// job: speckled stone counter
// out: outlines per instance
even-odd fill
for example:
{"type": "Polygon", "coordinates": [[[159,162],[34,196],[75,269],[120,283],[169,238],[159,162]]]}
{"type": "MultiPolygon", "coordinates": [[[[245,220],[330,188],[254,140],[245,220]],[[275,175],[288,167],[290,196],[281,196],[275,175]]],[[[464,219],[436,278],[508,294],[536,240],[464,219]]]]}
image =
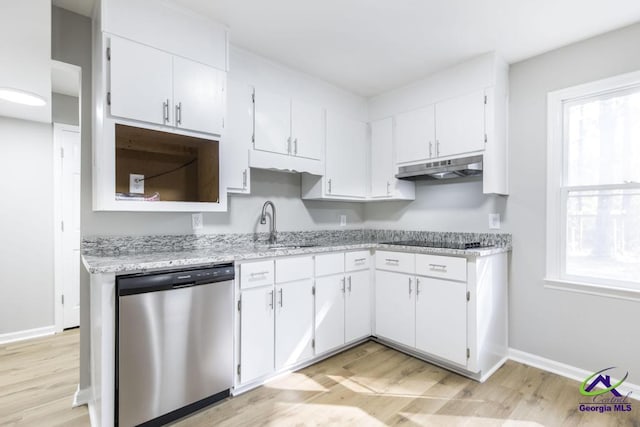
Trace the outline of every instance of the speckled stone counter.
{"type": "Polygon", "coordinates": [[[148,270],[247,260],[263,258],[321,253],[326,252],[368,249],[463,256],[486,256],[511,250],[511,235],[502,233],[465,233],[389,230],[341,230],[290,232],[278,233],[278,247],[270,248],[266,242],[267,234],[233,234],[99,237],[85,238],[82,245],[83,262],[90,274],[112,273],[121,274],[148,270]],[[471,249],[426,248],[411,246],[388,245],[382,242],[400,241],[417,240],[444,242],[480,241],[482,247],[471,249]],[[300,245],[303,247],[291,248],[286,245],[300,245]]]}

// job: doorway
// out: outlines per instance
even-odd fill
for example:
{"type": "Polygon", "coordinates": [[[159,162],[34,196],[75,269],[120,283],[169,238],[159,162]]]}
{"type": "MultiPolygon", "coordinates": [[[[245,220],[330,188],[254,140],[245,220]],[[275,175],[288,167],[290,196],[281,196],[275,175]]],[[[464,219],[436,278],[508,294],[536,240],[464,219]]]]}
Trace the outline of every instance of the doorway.
{"type": "Polygon", "coordinates": [[[52,102],[53,130],[54,235],[55,294],[54,292],[55,324],[57,332],[80,325],[80,287],[81,259],[80,249],[81,235],[80,223],[81,179],[81,150],[80,101],[81,73],[79,67],[57,61],[52,61],[52,102]]]}

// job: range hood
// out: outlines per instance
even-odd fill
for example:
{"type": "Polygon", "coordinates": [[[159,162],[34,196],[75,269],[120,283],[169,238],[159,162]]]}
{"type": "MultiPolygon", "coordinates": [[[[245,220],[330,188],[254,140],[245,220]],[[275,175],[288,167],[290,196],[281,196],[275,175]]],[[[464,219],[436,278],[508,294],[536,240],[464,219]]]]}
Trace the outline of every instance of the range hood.
{"type": "Polygon", "coordinates": [[[439,180],[464,177],[477,176],[481,176],[483,169],[483,155],[476,155],[462,158],[429,162],[416,165],[400,167],[396,178],[408,180],[439,180]]]}

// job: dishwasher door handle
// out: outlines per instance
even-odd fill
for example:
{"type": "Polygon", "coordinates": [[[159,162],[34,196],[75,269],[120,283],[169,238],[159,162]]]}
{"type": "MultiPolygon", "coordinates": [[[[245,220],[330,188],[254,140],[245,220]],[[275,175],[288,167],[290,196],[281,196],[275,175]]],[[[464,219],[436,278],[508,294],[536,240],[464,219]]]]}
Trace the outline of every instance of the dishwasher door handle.
{"type": "Polygon", "coordinates": [[[172,289],[188,288],[189,287],[195,286],[195,282],[189,282],[191,283],[180,284],[176,284],[172,285],[172,289]]]}

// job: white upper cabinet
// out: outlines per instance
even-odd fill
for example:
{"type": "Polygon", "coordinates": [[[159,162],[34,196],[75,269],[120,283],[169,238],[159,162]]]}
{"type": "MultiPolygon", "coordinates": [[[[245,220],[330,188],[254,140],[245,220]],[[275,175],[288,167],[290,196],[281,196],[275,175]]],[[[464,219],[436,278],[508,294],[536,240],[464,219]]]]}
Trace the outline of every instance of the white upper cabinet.
{"type": "Polygon", "coordinates": [[[224,123],[224,103],[226,80],[226,72],[189,60],[178,57],[173,57],[173,92],[175,121],[176,127],[213,134],[222,134],[224,123]]]}
{"type": "Polygon", "coordinates": [[[198,132],[221,135],[224,122],[224,90],[226,82],[226,73],[217,69],[146,46],[116,37],[110,37],[110,85],[109,90],[110,111],[112,116],[139,121],[176,127],[198,132]]]}
{"type": "Polygon", "coordinates": [[[325,188],[328,195],[362,198],[366,197],[368,189],[367,183],[368,171],[367,162],[368,158],[367,141],[367,124],[333,113],[327,112],[327,123],[325,188]]]}
{"type": "Polygon", "coordinates": [[[225,160],[220,164],[221,171],[226,178],[228,192],[239,193],[250,193],[250,185],[249,151],[251,147],[253,124],[253,104],[252,100],[253,92],[253,87],[228,79],[227,84],[227,95],[225,129],[221,143],[221,158],[225,160]]]}
{"type": "Polygon", "coordinates": [[[255,90],[255,124],[254,149],[275,153],[284,154],[288,154],[290,149],[291,123],[291,103],[288,97],[257,88],[255,90]]]}
{"type": "Polygon", "coordinates": [[[291,147],[293,155],[318,160],[322,158],[322,150],[324,138],[324,127],[325,123],[324,112],[323,108],[301,101],[293,99],[291,105],[291,147]]]}
{"type": "Polygon", "coordinates": [[[415,184],[412,182],[399,180],[395,178],[395,162],[393,142],[393,133],[394,126],[392,117],[371,122],[371,198],[376,199],[404,199],[411,200],[415,199],[415,184]]]}
{"type": "Polygon", "coordinates": [[[395,134],[397,156],[396,163],[403,163],[429,159],[434,154],[435,134],[435,106],[431,105],[426,107],[399,114],[395,117],[396,121],[395,134]]]}
{"type": "Polygon", "coordinates": [[[318,106],[304,102],[265,90],[257,88],[255,94],[255,134],[254,149],[269,152],[317,160],[321,159],[324,136],[324,109],[318,106]]]}
{"type": "Polygon", "coordinates": [[[443,101],[436,104],[435,118],[436,122],[436,157],[447,157],[467,153],[480,151],[484,149],[485,139],[485,94],[483,89],[470,94],[443,101]]]}
{"type": "Polygon", "coordinates": [[[162,51],[112,36],[110,50],[110,111],[113,116],[132,119],[155,124],[170,124],[173,118],[171,114],[172,106],[172,56],[162,51]]]}

